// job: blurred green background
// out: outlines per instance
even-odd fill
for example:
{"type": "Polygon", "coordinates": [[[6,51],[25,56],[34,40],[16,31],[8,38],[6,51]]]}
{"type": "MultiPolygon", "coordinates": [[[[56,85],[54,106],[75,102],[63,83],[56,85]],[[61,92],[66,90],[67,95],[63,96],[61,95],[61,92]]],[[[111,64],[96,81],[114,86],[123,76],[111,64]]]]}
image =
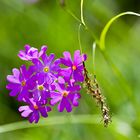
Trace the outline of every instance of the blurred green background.
{"type": "MultiPolygon", "coordinates": [[[[53,112],[49,113],[49,117],[58,116],[68,116],[72,114],[89,114],[98,115],[100,117],[96,123],[80,124],[68,124],[52,125],[44,127],[32,128],[4,133],[0,133],[0,140],[70,140],[135,140],[140,139],[140,61],[140,18],[126,15],[117,20],[111,27],[107,35],[106,42],[106,49],[105,51],[108,57],[104,57],[99,48],[96,49],[96,75],[102,91],[110,108],[112,115],[112,122],[107,129],[103,127],[103,122],[100,122],[101,116],[100,110],[94,100],[90,96],[86,94],[86,90],[82,90],[82,96],[79,107],[74,109],[72,113],[69,114],[65,112],[59,114],[56,109],[53,112]],[[112,67],[112,62],[124,76],[117,75],[112,67]]],[[[6,90],[6,75],[11,73],[12,68],[16,67],[19,68],[24,62],[20,60],[17,56],[18,51],[22,49],[25,44],[30,44],[30,45],[38,48],[42,45],[48,45],[48,53],[55,53],[57,57],[62,56],[63,51],[67,50],[73,53],[75,49],[79,49],[78,39],[77,35],[79,23],[61,7],[58,0],[0,0],[0,94],[0,125],[8,124],[13,122],[24,121],[18,112],[19,103],[14,99],[16,98],[9,97],[9,91],[6,90]]],[[[140,0],[84,0],[84,15],[85,21],[90,30],[98,39],[103,28],[108,21],[114,16],[122,12],[127,11],[140,12],[140,0]]],[[[90,73],[93,73],[92,56],[92,44],[94,40],[88,32],[82,29],[81,38],[81,42],[83,50],[88,56],[86,66],[90,73]]],[[[80,19],[80,0],[66,0],[66,9],[71,10],[80,19]]]]}

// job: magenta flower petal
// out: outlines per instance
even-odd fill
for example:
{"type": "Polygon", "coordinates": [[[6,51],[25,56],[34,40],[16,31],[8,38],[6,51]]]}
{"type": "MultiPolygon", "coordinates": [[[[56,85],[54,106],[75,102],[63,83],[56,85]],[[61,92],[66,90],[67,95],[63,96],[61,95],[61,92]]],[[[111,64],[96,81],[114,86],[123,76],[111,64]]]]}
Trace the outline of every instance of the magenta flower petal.
{"type": "Polygon", "coordinates": [[[61,61],[59,60],[61,59],[57,59],[52,63],[51,68],[51,70],[55,72],[57,71],[57,73],[60,68],[59,66],[61,61]]]}
{"type": "Polygon", "coordinates": [[[27,106],[20,106],[18,110],[20,111],[18,112],[21,112],[29,109],[29,106],[25,105],[27,106]]]}
{"type": "Polygon", "coordinates": [[[6,85],[6,88],[10,90],[14,89],[15,87],[18,88],[20,87],[20,84],[14,83],[10,83],[6,85]]]}
{"type": "Polygon", "coordinates": [[[40,112],[36,111],[33,113],[32,114],[29,118],[29,122],[31,123],[36,122],[34,123],[38,123],[40,116],[39,117],[39,113],[40,112]]]}
{"type": "Polygon", "coordinates": [[[19,79],[17,79],[13,76],[12,75],[8,75],[7,78],[7,80],[10,82],[17,83],[21,84],[20,83],[19,79]]]}
{"type": "Polygon", "coordinates": [[[81,63],[82,63],[82,58],[80,54],[80,50],[76,50],[74,54],[74,64],[77,65],[81,63]]]}
{"type": "Polygon", "coordinates": [[[63,111],[65,107],[65,101],[64,100],[66,99],[62,98],[62,100],[58,105],[58,110],[59,112],[63,112],[63,111]]]}
{"type": "Polygon", "coordinates": [[[35,123],[38,123],[40,116],[38,111],[37,111],[34,113],[35,123]]]}
{"type": "Polygon", "coordinates": [[[48,57],[46,54],[43,54],[42,57],[42,61],[37,59],[33,59],[32,62],[34,63],[34,67],[35,71],[41,75],[43,78],[44,76],[45,82],[46,82],[51,85],[57,78],[59,66],[59,62],[60,62],[59,60],[55,61],[54,60],[55,56],[54,54],[50,54],[48,57]]]}
{"type": "Polygon", "coordinates": [[[48,116],[47,112],[49,112],[51,110],[49,106],[48,108],[46,105],[46,102],[42,103],[40,102],[36,102],[32,99],[28,99],[30,100],[26,100],[24,101],[30,105],[28,105],[19,107],[19,112],[21,112],[21,116],[26,118],[27,116],[28,118],[30,123],[34,122],[37,123],[39,121],[40,115],[44,117],[47,117],[48,116]]]}
{"type": "Polygon", "coordinates": [[[41,109],[40,107],[40,112],[43,117],[47,117],[48,116],[47,112],[47,108],[46,107],[42,107],[41,109]]]}
{"type": "Polygon", "coordinates": [[[32,110],[27,110],[21,113],[22,118],[23,117],[27,117],[31,114],[32,110]]]}
{"type": "MultiPolygon", "coordinates": [[[[65,84],[61,83],[58,83],[56,86],[55,92],[50,92],[51,101],[50,99],[50,101],[51,105],[55,105],[55,104],[59,103],[58,106],[58,111],[61,112],[62,112],[65,108],[67,112],[71,112],[72,111],[72,107],[74,106],[78,106],[78,100],[80,97],[78,93],[77,94],[78,89],[79,91],[81,87],[79,85],[75,85],[74,80],[71,79],[72,83],[70,84],[69,82],[68,85],[64,83],[65,84]]],[[[60,78],[61,80],[59,81],[64,81],[60,78]]]]}
{"type": "Polygon", "coordinates": [[[64,56],[64,58],[61,58],[61,63],[67,66],[72,66],[72,61],[70,52],[65,51],[63,54],[64,56]]]}
{"type": "Polygon", "coordinates": [[[25,88],[23,89],[22,89],[18,96],[18,101],[22,101],[24,97],[25,98],[26,98],[28,94],[29,94],[27,89],[25,88]]]}
{"type": "Polygon", "coordinates": [[[22,117],[28,117],[32,111],[29,107],[30,106],[21,106],[20,108],[19,106],[19,110],[18,108],[19,112],[23,112],[21,114],[22,117]]]}
{"type": "Polygon", "coordinates": [[[69,97],[71,101],[73,106],[75,106],[75,107],[79,105],[78,99],[82,98],[81,97],[79,93],[75,94],[69,94],[69,97]]]}
{"type": "Polygon", "coordinates": [[[83,82],[84,80],[84,75],[81,73],[77,71],[76,70],[73,74],[73,79],[74,77],[75,81],[78,81],[83,82]]]}
{"type": "Polygon", "coordinates": [[[69,102],[67,98],[63,97],[61,102],[60,102],[58,106],[58,110],[61,112],[63,112],[64,108],[66,108],[67,112],[71,112],[72,110],[71,104],[69,102]]]}
{"type": "Polygon", "coordinates": [[[52,62],[54,60],[55,56],[53,53],[49,55],[48,60],[50,62],[52,62]]]}
{"type": "Polygon", "coordinates": [[[28,46],[30,45],[25,45],[24,49],[25,47],[25,50],[21,50],[18,55],[20,59],[24,60],[29,61],[33,59],[39,59],[42,55],[46,53],[47,47],[46,46],[42,46],[40,53],[39,51],[38,53],[38,49],[33,47],[28,46]]]}
{"type": "Polygon", "coordinates": [[[59,92],[52,91],[50,92],[51,94],[51,98],[60,97],[62,94],[59,92]]]}
{"type": "Polygon", "coordinates": [[[46,111],[49,112],[51,111],[51,107],[47,106],[46,107],[46,111]]]}
{"type": "Polygon", "coordinates": [[[67,112],[71,112],[72,111],[72,107],[70,103],[67,98],[64,98],[65,103],[65,107],[67,111],[67,112]]]}
{"type": "Polygon", "coordinates": [[[50,102],[51,105],[54,105],[60,101],[61,101],[62,97],[55,97],[57,98],[53,98],[50,102]]]}
{"type": "Polygon", "coordinates": [[[43,45],[41,48],[41,51],[39,53],[39,58],[44,54],[45,54],[47,50],[47,46],[43,45]]]}
{"type": "Polygon", "coordinates": [[[18,95],[18,100],[20,101],[24,100],[22,99],[28,96],[28,90],[30,90],[34,85],[34,75],[32,78],[32,73],[35,71],[30,72],[26,69],[25,65],[22,65],[20,68],[20,70],[14,68],[13,71],[13,75],[9,75],[8,74],[7,79],[10,83],[7,84],[6,88],[13,91],[10,92],[10,96],[14,96],[18,95]]]}
{"type": "Polygon", "coordinates": [[[20,83],[19,79],[20,73],[21,72],[17,69],[15,68],[12,70],[13,74],[14,75],[8,75],[7,78],[8,81],[14,83],[20,83]]]}
{"type": "Polygon", "coordinates": [[[22,52],[28,53],[28,52],[30,49],[31,48],[30,45],[27,44],[23,47],[26,49],[22,52]]]}
{"type": "Polygon", "coordinates": [[[11,96],[16,96],[20,91],[20,89],[16,88],[17,89],[13,89],[9,94],[11,96]]]}
{"type": "Polygon", "coordinates": [[[30,117],[29,115],[29,119],[28,119],[30,123],[33,123],[34,119],[35,121],[34,115],[33,113],[30,117]]]}
{"type": "Polygon", "coordinates": [[[51,54],[48,56],[47,57],[45,53],[42,57],[43,62],[45,66],[49,66],[52,62],[54,60],[55,56],[54,54],[51,54]]]}
{"type": "Polygon", "coordinates": [[[84,78],[83,69],[84,71],[83,63],[86,59],[86,55],[84,54],[80,55],[80,50],[76,50],[74,54],[74,60],[71,59],[71,56],[69,52],[64,52],[64,58],[62,58],[60,59],[62,64],[68,67],[66,68],[61,68],[61,70],[59,72],[60,76],[64,76],[64,79],[67,81],[69,81],[70,77],[72,78],[77,82],[83,82],[84,78]]]}
{"type": "Polygon", "coordinates": [[[12,71],[15,78],[19,78],[20,74],[20,71],[18,69],[14,68],[13,71],[12,71]]]}
{"type": "Polygon", "coordinates": [[[86,54],[82,54],[82,58],[84,62],[85,61],[87,60],[87,55],[86,54]]]}
{"type": "Polygon", "coordinates": [[[82,62],[86,61],[87,57],[87,55],[83,54],[81,56],[80,51],[81,50],[76,50],[74,54],[74,64],[77,65],[82,64],[82,62]]]}
{"type": "Polygon", "coordinates": [[[65,80],[61,77],[58,77],[58,83],[63,84],[65,84],[65,80]]]}
{"type": "Polygon", "coordinates": [[[36,59],[33,59],[32,62],[33,62],[35,71],[38,72],[42,70],[43,66],[43,65],[40,60],[36,59]]]}
{"type": "Polygon", "coordinates": [[[72,74],[72,70],[71,67],[67,67],[69,68],[61,68],[60,72],[59,70],[59,75],[62,76],[64,76],[64,78],[67,82],[68,79],[68,82],[72,74]]]}

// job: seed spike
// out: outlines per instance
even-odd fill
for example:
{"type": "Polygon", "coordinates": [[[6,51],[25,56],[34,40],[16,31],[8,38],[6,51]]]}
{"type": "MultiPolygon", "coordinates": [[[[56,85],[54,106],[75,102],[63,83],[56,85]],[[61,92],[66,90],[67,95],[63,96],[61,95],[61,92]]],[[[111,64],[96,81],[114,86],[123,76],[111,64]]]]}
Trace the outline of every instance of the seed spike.
{"type": "Polygon", "coordinates": [[[111,121],[110,112],[109,114],[109,109],[106,104],[105,99],[103,95],[101,95],[101,91],[97,81],[96,79],[96,75],[95,74],[93,79],[89,78],[89,75],[87,70],[85,66],[85,64],[83,61],[84,71],[85,83],[85,87],[87,87],[87,93],[91,95],[92,97],[96,99],[98,105],[100,105],[101,113],[102,111],[102,116],[104,123],[104,127],[107,127],[108,125],[111,121]]]}

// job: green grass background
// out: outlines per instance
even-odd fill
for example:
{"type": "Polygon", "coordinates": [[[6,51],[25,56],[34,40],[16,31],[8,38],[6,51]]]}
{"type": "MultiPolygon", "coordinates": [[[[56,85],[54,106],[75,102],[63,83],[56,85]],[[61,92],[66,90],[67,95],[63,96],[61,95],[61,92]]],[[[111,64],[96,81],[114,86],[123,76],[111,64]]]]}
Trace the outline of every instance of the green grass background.
{"type": "MultiPolygon", "coordinates": [[[[52,118],[56,116],[68,118],[72,115],[98,115],[95,117],[87,117],[89,120],[87,124],[78,123],[73,124],[69,119],[65,124],[62,119],[62,124],[56,124],[61,120],[54,118],[54,124],[47,126],[47,120],[46,122],[46,126],[41,127],[18,130],[5,133],[0,133],[0,140],[136,140],[140,139],[140,60],[140,18],[127,15],[119,19],[114,23],[112,25],[106,37],[106,48],[105,52],[109,58],[105,58],[103,54],[98,47],[96,48],[95,67],[97,78],[103,93],[110,108],[112,115],[112,122],[107,129],[103,127],[103,122],[100,122],[101,118],[101,113],[94,100],[90,96],[86,94],[86,90],[82,90],[82,96],[79,107],[74,109],[72,113],[58,113],[55,107],[53,112],[49,113],[49,118],[52,118]],[[122,76],[116,74],[112,66],[112,62],[116,67],[121,72],[122,76]]],[[[17,111],[20,104],[14,99],[16,98],[9,97],[9,91],[6,90],[6,75],[11,73],[12,68],[16,67],[19,68],[24,62],[17,57],[18,51],[22,49],[25,44],[29,44],[40,49],[40,45],[47,45],[48,49],[47,53],[55,53],[57,58],[58,57],[62,56],[63,51],[69,51],[72,53],[77,49],[79,49],[78,36],[77,38],[78,27],[79,23],[74,18],[61,8],[58,0],[39,0],[35,3],[30,3],[31,0],[0,0],[0,130],[3,128],[2,125],[24,120],[17,111]]],[[[84,0],[84,19],[91,32],[99,39],[101,31],[107,22],[114,16],[122,12],[127,11],[140,12],[140,0],[84,0]]],[[[88,59],[86,63],[86,67],[90,73],[93,73],[92,53],[92,44],[94,41],[90,33],[82,28],[81,33],[81,41],[83,52],[88,55],[88,59]]],[[[80,19],[80,0],[66,0],[66,8],[70,10],[80,19]]]]}

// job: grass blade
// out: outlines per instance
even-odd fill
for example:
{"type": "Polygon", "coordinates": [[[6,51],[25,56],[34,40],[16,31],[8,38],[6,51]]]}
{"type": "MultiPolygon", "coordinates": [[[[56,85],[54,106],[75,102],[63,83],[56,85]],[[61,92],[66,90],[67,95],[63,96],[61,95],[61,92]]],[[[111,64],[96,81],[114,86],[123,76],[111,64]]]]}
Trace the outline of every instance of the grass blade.
{"type": "Polygon", "coordinates": [[[127,11],[129,12],[124,12],[117,15],[110,19],[106,25],[105,26],[101,33],[100,38],[99,44],[100,48],[102,51],[105,50],[105,41],[106,35],[109,29],[113,22],[122,16],[126,15],[130,15],[139,16],[140,18],[140,14],[139,13],[131,12],[127,11]]]}

